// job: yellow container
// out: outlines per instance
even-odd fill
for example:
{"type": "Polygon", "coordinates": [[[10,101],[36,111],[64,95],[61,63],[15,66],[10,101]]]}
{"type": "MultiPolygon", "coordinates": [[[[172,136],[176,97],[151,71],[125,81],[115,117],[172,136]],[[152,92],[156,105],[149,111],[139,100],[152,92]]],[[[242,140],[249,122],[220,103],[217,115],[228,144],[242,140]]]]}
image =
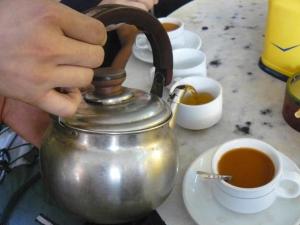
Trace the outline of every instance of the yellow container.
{"type": "Polygon", "coordinates": [[[264,49],[260,60],[259,65],[264,71],[282,80],[286,81],[291,76],[296,73],[299,73],[300,69],[300,0],[269,0],[269,10],[265,34],[264,49]]]}

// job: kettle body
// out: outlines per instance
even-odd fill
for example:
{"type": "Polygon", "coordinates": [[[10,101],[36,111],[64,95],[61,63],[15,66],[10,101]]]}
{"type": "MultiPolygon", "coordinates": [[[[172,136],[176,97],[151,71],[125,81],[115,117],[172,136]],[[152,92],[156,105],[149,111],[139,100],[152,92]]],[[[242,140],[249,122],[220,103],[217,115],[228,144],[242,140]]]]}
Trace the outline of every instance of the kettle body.
{"type": "Polygon", "coordinates": [[[174,116],[179,99],[184,94],[184,87],[178,89],[173,93],[171,107],[161,98],[163,87],[171,82],[172,76],[172,56],[171,45],[166,32],[158,20],[140,9],[117,5],[104,5],[91,11],[93,17],[100,20],[107,26],[124,22],[135,25],[145,33],[152,46],[154,63],[156,68],[153,85],[150,93],[121,86],[126,76],[125,71],[112,68],[96,68],[93,80],[94,88],[85,93],[82,102],[75,115],[67,118],[54,118],[52,125],[48,128],[41,147],[40,160],[42,176],[46,187],[58,204],[91,222],[103,224],[116,224],[136,220],[150,213],[164,201],[173,189],[178,168],[177,144],[170,124],[174,124],[174,116]]]}
{"type": "Polygon", "coordinates": [[[290,0],[286,1],[278,0],[269,0],[269,11],[268,13],[265,34],[264,46],[259,65],[264,71],[284,81],[294,74],[300,71],[300,62],[299,58],[300,54],[300,1],[296,0],[290,0]]]}
{"type": "Polygon", "coordinates": [[[51,195],[60,205],[76,214],[81,216],[91,222],[105,224],[113,224],[122,223],[138,219],[145,216],[160,205],[169,195],[174,185],[178,167],[177,146],[173,133],[169,127],[168,123],[146,131],[128,134],[96,134],[76,131],[63,126],[59,122],[54,122],[47,132],[41,151],[41,166],[44,182],[51,195]]]}

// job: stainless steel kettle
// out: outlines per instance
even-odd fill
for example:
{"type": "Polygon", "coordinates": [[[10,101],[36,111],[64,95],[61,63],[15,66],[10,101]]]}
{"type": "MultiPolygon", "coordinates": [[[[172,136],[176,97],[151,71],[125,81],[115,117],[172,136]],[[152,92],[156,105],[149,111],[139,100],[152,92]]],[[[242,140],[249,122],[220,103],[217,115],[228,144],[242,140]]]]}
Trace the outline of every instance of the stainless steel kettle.
{"type": "Polygon", "coordinates": [[[74,116],[67,118],[56,118],[47,131],[40,152],[40,161],[43,180],[50,193],[60,205],[92,222],[99,223],[112,224],[131,221],[143,217],[159,206],[168,197],[174,185],[178,168],[177,145],[172,130],[174,122],[177,103],[185,91],[185,87],[178,87],[171,97],[171,107],[158,96],[162,95],[163,85],[168,84],[172,78],[172,54],[170,42],[166,33],[160,23],[153,17],[145,12],[138,9],[121,6],[109,5],[92,11],[92,16],[102,21],[106,26],[123,22],[135,25],[140,29],[144,31],[150,42],[153,50],[154,62],[156,69],[154,81],[151,93],[146,93],[140,90],[127,88],[120,86],[126,77],[125,71],[108,68],[100,68],[96,70],[93,82],[95,88],[83,96],[84,100],[74,116]]]}

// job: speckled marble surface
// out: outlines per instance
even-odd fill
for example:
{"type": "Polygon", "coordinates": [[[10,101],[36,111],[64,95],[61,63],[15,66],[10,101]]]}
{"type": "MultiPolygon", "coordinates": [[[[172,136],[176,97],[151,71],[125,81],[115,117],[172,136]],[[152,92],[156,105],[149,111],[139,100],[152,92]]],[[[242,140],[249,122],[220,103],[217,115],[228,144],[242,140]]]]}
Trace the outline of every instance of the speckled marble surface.
{"type": "MultiPolygon", "coordinates": [[[[199,34],[203,41],[202,50],[207,54],[208,70],[208,76],[218,80],[222,84],[224,93],[223,116],[221,121],[215,126],[209,129],[201,131],[191,131],[176,127],[175,132],[178,138],[180,159],[180,169],[176,187],[166,202],[159,208],[159,212],[168,225],[195,225],[186,210],[182,198],[182,182],[184,174],[189,165],[196,159],[199,154],[212,147],[234,138],[243,137],[253,137],[268,142],[300,165],[300,134],[286,124],[281,113],[285,89],[285,83],[266,74],[258,68],[257,63],[262,49],[265,23],[267,12],[267,0],[259,0],[244,1],[238,0],[220,0],[216,1],[206,0],[196,0],[177,10],[171,16],[181,18],[185,23],[186,29],[191,30],[199,34]]],[[[145,81],[151,66],[132,57],[127,66],[128,77],[126,82],[127,86],[142,88],[149,91],[149,84],[145,81]]]]}

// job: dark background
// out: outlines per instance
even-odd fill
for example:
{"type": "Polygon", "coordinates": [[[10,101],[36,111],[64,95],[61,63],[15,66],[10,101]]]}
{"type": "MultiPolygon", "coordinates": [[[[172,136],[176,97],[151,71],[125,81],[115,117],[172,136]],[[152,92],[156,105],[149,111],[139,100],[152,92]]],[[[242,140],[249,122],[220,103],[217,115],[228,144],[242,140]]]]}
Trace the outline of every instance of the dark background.
{"type": "MultiPolygon", "coordinates": [[[[192,0],[160,0],[158,4],[156,5],[155,5],[154,9],[156,17],[163,17],[168,15],[175,10],[181,6],[191,1],[192,0]]],[[[79,11],[84,11],[96,5],[101,1],[99,0],[62,0],[61,2],[79,11]]]]}

